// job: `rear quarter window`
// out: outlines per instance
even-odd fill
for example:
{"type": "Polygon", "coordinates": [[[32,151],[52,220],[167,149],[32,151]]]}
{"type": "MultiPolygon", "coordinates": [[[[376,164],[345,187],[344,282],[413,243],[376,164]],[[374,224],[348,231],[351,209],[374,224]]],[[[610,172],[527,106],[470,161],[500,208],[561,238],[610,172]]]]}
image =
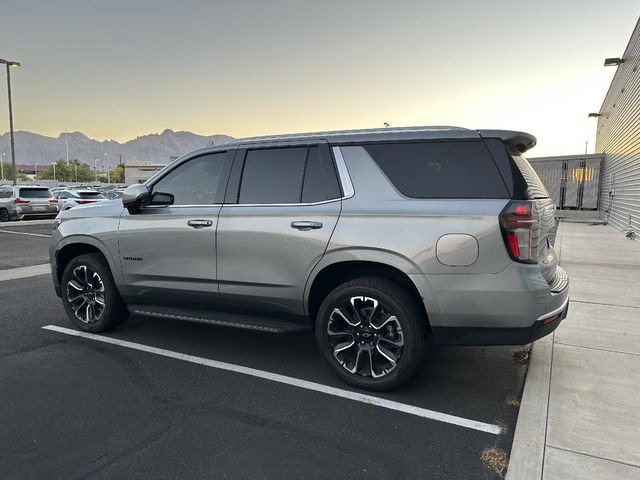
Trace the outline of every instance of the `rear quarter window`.
{"type": "Polygon", "coordinates": [[[416,198],[509,198],[509,193],[492,157],[482,141],[472,141],[470,142],[426,142],[369,144],[363,146],[399,191],[406,196],[416,198]]]}

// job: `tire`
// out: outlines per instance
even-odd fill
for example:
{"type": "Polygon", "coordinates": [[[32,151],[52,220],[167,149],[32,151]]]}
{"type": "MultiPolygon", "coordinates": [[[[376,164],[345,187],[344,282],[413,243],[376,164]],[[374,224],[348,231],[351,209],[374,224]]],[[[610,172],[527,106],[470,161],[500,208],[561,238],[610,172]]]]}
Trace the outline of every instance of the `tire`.
{"type": "Polygon", "coordinates": [[[334,289],[322,302],[316,318],[316,344],[335,374],[348,384],[365,390],[382,391],[396,388],[410,378],[422,364],[427,348],[428,335],[427,320],[416,299],[398,284],[382,278],[372,277],[362,277],[347,282],[334,289]]]}
{"type": "Polygon", "coordinates": [[[6,222],[10,221],[10,215],[8,211],[9,210],[4,209],[0,209],[0,222],[6,222]]]}
{"type": "Polygon", "coordinates": [[[110,330],[127,320],[129,315],[125,305],[118,292],[109,267],[103,256],[96,253],[81,255],[71,260],[64,270],[61,282],[61,289],[63,304],[69,319],[79,330],[96,333],[110,330]]]}

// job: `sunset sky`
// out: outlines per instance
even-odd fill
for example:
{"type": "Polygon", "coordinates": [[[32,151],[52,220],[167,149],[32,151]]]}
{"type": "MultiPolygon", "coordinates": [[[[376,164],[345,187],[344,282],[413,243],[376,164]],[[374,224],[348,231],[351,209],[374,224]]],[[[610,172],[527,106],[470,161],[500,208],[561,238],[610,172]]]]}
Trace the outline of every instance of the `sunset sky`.
{"type": "MultiPolygon", "coordinates": [[[[20,61],[24,67],[12,70],[15,128],[57,137],[62,131],[81,131],[92,138],[124,141],[168,128],[204,134],[220,133],[235,136],[383,126],[438,125],[525,130],[537,136],[540,143],[530,156],[583,153],[586,139],[592,152],[596,125],[586,115],[598,111],[616,67],[602,67],[604,57],[621,56],[640,14],[639,0],[495,1],[257,1],[1,0],[0,57],[20,61]]],[[[0,133],[8,130],[5,75],[0,75],[0,133]]]]}

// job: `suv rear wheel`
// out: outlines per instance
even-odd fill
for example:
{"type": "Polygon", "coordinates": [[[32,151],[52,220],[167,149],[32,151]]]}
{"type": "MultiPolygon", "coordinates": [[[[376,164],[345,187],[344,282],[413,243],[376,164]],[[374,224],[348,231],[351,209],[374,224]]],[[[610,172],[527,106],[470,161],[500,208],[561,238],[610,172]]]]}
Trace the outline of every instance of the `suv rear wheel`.
{"type": "Polygon", "coordinates": [[[102,255],[93,253],[81,255],[71,260],[65,268],[63,273],[61,282],[63,303],[68,316],[72,322],[78,329],[89,332],[101,332],[111,329],[124,322],[128,317],[128,312],[117,290],[109,267],[102,255]]]}
{"type": "Polygon", "coordinates": [[[381,391],[394,388],[406,381],[419,367],[426,351],[427,339],[426,320],[417,302],[405,289],[386,279],[371,277],[353,279],[337,287],[323,301],[316,318],[316,343],[334,372],[346,382],[358,388],[381,391]]]}
{"type": "Polygon", "coordinates": [[[0,209],[0,222],[8,222],[10,219],[10,215],[7,209],[0,209]]]}

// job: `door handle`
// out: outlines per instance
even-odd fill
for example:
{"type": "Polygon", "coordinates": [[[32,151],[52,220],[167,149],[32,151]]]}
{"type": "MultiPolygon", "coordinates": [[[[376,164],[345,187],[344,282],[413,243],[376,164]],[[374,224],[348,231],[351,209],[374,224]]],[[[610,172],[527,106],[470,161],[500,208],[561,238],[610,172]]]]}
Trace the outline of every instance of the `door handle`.
{"type": "Polygon", "coordinates": [[[188,226],[189,226],[196,229],[200,229],[206,227],[210,227],[213,225],[213,221],[209,220],[190,220],[187,222],[188,226]]]}
{"type": "Polygon", "coordinates": [[[300,230],[304,230],[319,229],[323,226],[322,222],[310,221],[295,221],[291,223],[291,227],[300,230]]]}

